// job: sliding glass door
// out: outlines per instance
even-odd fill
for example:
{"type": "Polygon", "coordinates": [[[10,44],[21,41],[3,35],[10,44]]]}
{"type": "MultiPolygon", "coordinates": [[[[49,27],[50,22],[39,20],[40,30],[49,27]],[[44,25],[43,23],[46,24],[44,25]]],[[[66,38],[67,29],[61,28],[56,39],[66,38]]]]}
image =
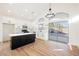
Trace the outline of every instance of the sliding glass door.
{"type": "MultiPolygon", "coordinates": [[[[48,35],[49,39],[50,40],[58,42],[66,43],[66,45],[69,41],[69,25],[68,18],[53,18],[55,19],[51,19],[49,23],[49,28],[48,33],[49,37],[48,35]]],[[[64,17],[63,15],[62,17],[64,17]]]]}

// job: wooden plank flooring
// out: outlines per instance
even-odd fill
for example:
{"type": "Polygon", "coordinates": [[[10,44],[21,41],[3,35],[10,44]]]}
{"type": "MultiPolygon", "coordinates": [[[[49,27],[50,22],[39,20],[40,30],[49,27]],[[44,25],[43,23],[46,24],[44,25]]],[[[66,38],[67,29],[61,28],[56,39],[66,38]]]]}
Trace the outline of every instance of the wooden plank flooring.
{"type": "Polygon", "coordinates": [[[61,43],[50,41],[45,41],[40,39],[36,39],[35,43],[32,43],[19,48],[18,48],[14,50],[10,50],[10,41],[8,42],[4,42],[2,45],[2,49],[0,45],[0,55],[3,56],[79,56],[79,49],[77,47],[73,46],[72,47],[72,51],[68,45],[61,43]]]}

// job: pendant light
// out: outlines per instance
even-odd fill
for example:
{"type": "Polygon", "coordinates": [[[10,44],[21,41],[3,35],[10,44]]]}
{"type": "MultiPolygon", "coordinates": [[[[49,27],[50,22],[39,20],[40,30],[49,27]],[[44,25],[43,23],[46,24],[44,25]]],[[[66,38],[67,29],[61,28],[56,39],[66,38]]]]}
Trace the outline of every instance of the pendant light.
{"type": "Polygon", "coordinates": [[[49,9],[46,15],[45,16],[45,17],[50,19],[55,17],[55,14],[52,12],[51,3],[49,5],[49,9]]]}

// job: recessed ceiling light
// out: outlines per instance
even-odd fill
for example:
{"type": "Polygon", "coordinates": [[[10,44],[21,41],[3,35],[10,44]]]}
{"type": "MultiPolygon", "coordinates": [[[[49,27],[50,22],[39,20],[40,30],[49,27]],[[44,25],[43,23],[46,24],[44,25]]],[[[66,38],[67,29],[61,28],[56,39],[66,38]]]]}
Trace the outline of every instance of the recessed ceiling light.
{"type": "Polygon", "coordinates": [[[8,12],[11,12],[11,10],[8,10],[8,12]]]}
{"type": "Polygon", "coordinates": [[[25,9],[25,12],[28,12],[28,9],[25,9]]]}

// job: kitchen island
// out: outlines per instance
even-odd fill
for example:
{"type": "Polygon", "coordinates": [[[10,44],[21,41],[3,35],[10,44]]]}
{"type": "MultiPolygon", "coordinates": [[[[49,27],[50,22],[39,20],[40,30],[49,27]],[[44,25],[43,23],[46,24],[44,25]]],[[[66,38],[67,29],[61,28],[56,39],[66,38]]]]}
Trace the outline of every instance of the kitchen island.
{"type": "Polygon", "coordinates": [[[20,34],[10,34],[11,42],[11,50],[18,48],[25,45],[30,43],[35,42],[36,34],[34,33],[24,33],[20,34]]]}

